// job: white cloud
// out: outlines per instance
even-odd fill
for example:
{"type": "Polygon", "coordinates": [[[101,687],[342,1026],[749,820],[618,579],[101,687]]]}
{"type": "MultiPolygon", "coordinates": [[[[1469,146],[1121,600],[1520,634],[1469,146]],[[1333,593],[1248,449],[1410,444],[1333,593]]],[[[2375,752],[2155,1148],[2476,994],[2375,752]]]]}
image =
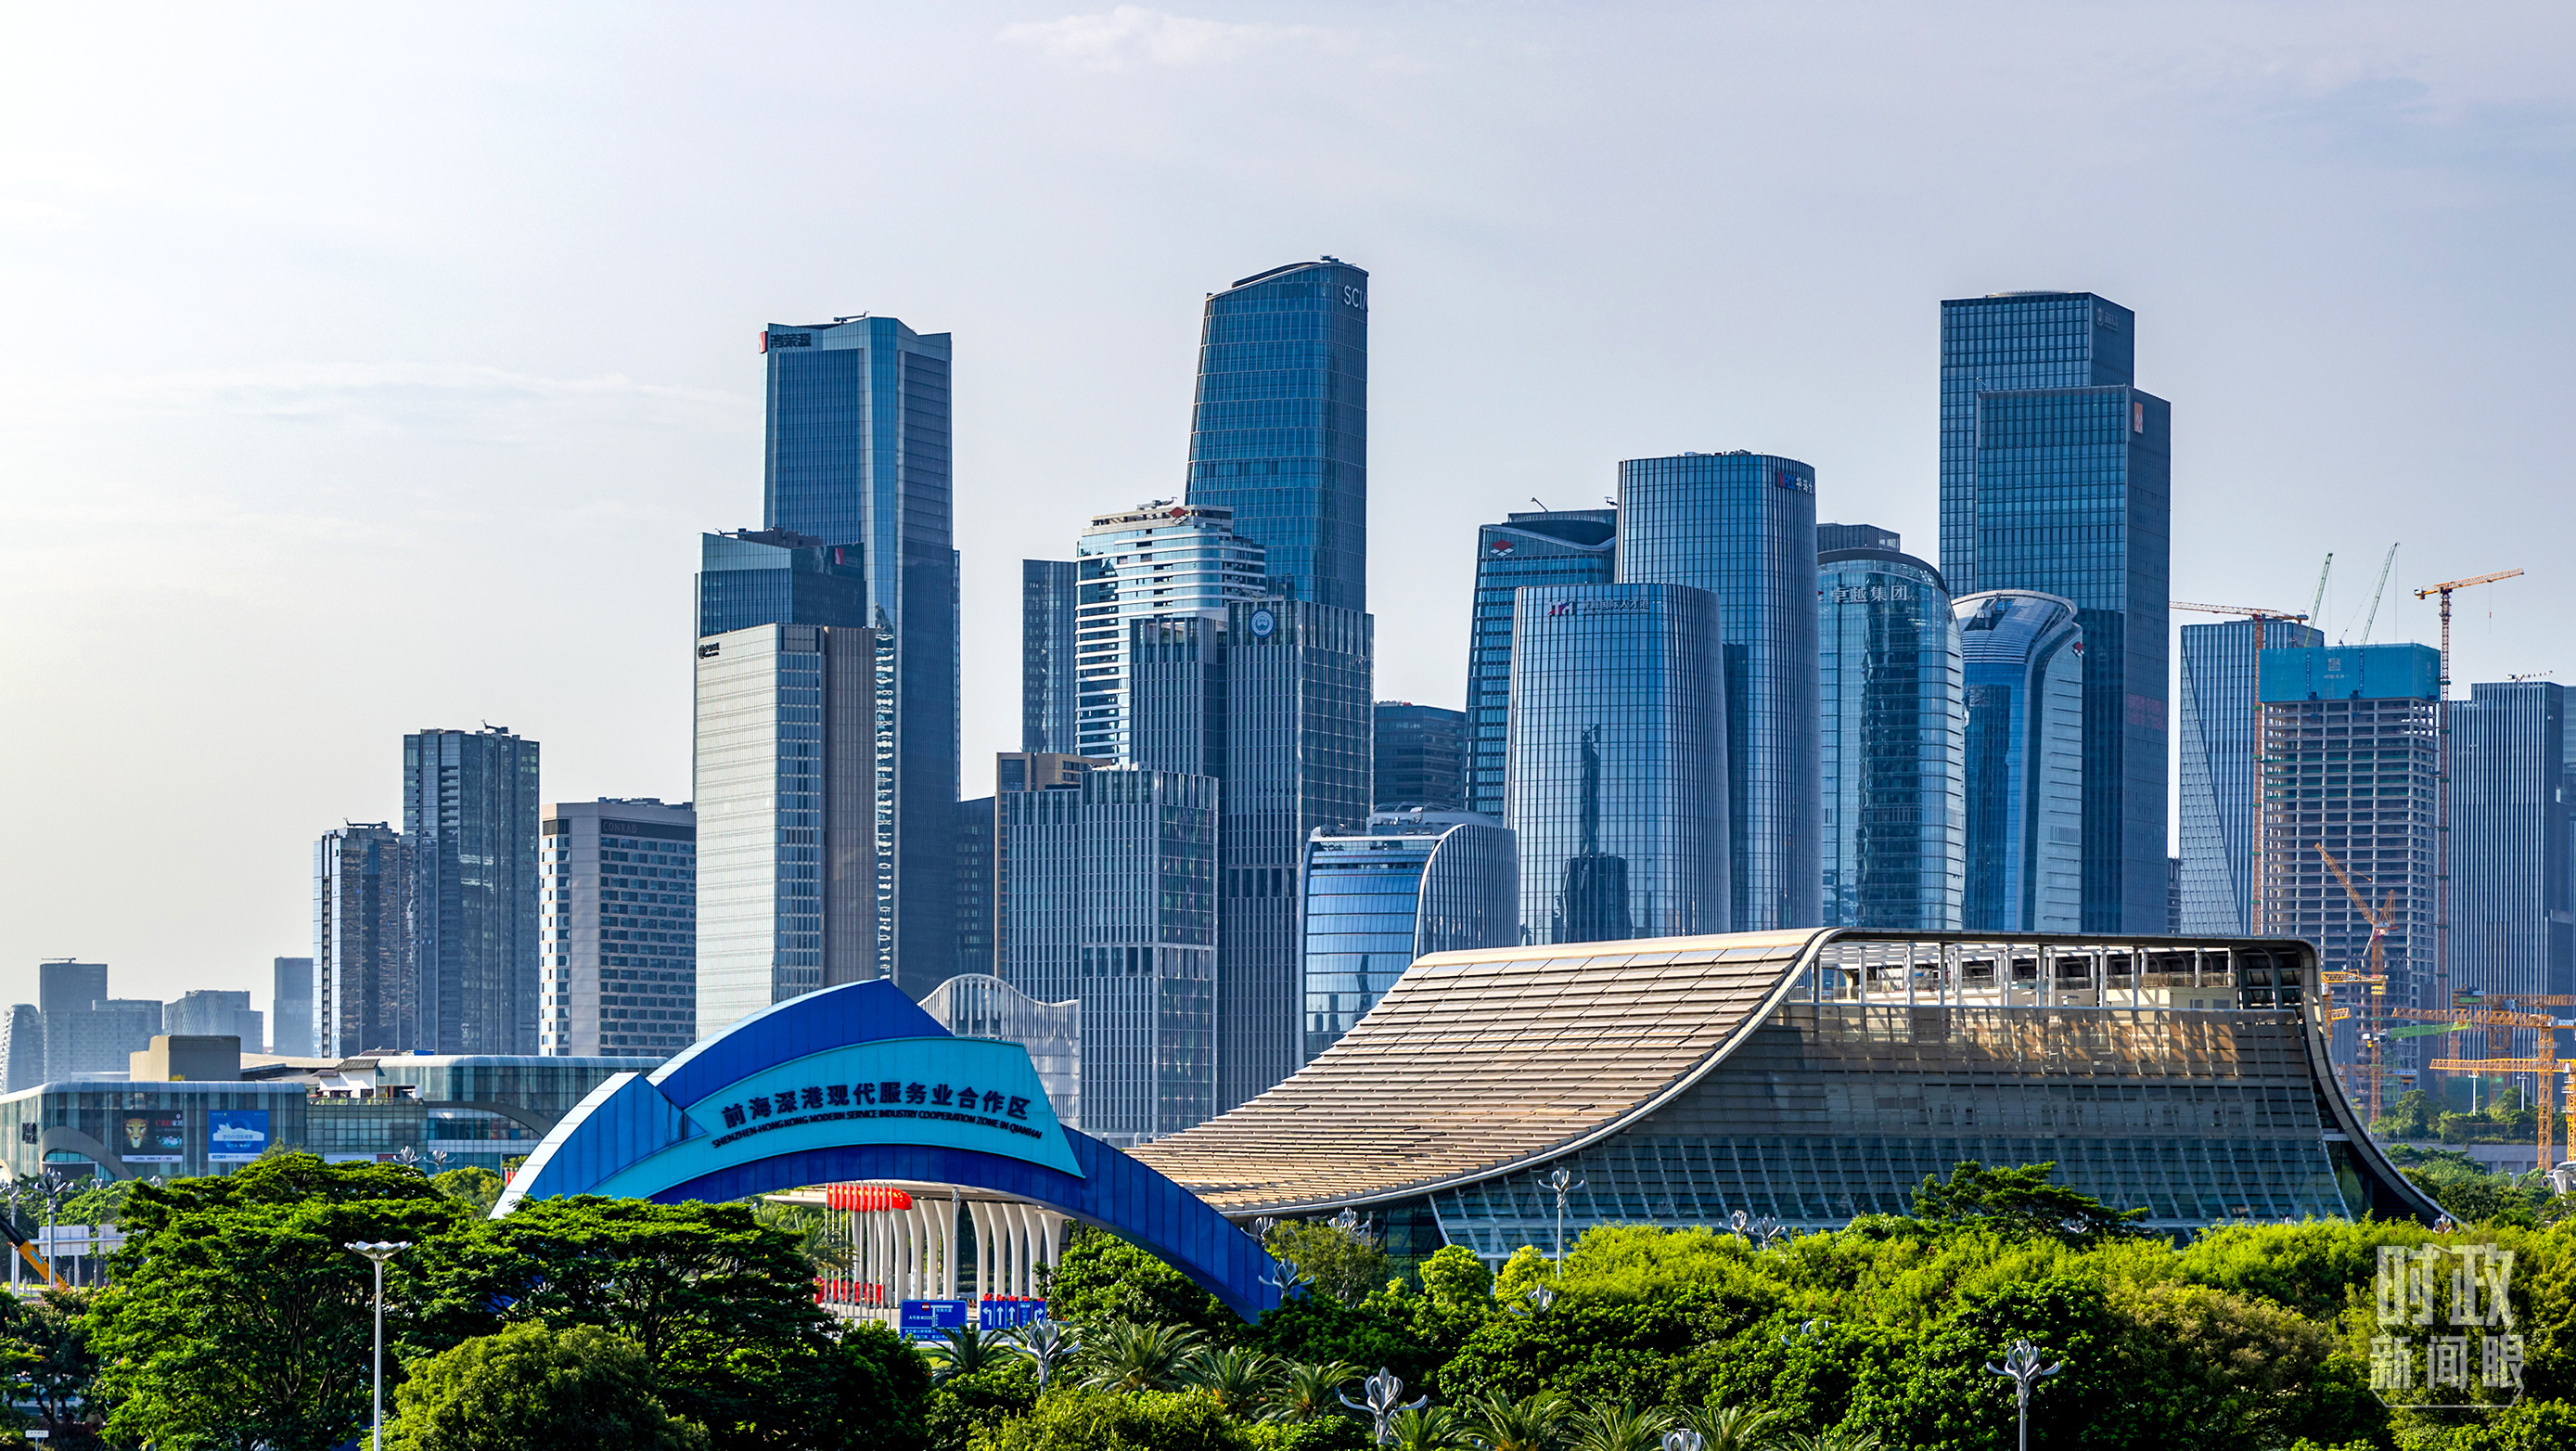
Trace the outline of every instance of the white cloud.
{"type": "Polygon", "coordinates": [[[1339,33],[1314,26],[1227,22],[1181,16],[1133,5],[1121,5],[1103,13],[1068,16],[1057,21],[1019,23],[1006,27],[1000,37],[1006,42],[1039,46],[1050,54],[1094,69],[1115,70],[1141,64],[1178,66],[1232,60],[1258,49],[1289,43],[1337,43],[1339,33]]]}

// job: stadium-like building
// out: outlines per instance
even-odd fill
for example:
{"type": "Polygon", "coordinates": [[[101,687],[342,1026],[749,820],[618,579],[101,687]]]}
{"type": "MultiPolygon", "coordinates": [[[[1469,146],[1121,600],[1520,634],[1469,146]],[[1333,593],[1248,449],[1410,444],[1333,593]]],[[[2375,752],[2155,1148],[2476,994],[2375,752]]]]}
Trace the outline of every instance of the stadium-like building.
{"type": "Polygon", "coordinates": [[[2296,940],[1992,935],[1824,929],[1446,953],[1420,958],[1373,1011],[1294,1076],[1222,1117],[1130,1152],[1235,1221],[1356,1211],[1376,1222],[1401,1260],[1459,1243],[1496,1262],[1523,1245],[1554,1246],[1559,1214],[1553,1172],[1566,1169],[1565,1238],[1598,1224],[1727,1225],[1737,1213],[1807,1229],[1838,1228],[1859,1214],[1907,1211],[1921,1181],[1967,1159],[1998,1166],[2054,1162],[2057,1181],[2120,1208],[2145,1207],[2144,1228],[2178,1234],[2219,1222],[2369,1216],[2431,1220],[2439,1211],[2376,1150],[2334,1083],[2320,1029],[2315,951],[2296,940]]]}

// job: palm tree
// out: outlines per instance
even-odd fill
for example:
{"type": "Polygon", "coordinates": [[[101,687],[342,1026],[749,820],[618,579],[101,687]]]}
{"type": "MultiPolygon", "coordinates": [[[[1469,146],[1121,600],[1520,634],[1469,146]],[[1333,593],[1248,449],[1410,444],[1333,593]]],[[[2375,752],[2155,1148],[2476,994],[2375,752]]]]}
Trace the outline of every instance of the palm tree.
{"type": "Polygon", "coordinates": [[[1288,1363],[1278,1378],[1265,1419],[1282,1423],[1296,1423],[1340,1414],[1339,1396],[1343,1388],[1362,1373],[1359,1367],[1340,1361],[1317,1363],[1288,1363]]]}
{"type": "Polygon", "coordinates": [[[1455,1411],[1445,1407],[1427,1406],[1400,1411],[1390,1419],[1389,1438],[1384,1444],[1394,1451],[1454,1451],[1467,1443],[1464,1430],[1455,1411]]]}
{"type": "Polygon", "coordinates": [[[988,1334],[974,1326],[951,1328],[944,1332],[944,1341],[925,1344],[920,1352],[933,1363],[933,1380],[942,1382],[958,1376],[969,1375],[1002,1363],[1005,1353],[1005,1342],[1000,1334],[988,1334]]]}
{"type": "Polygon", "coordinates": [[[1660,1451],[1661,1436],[1671,1423],[1668,1414],[1657,1409],[1633,1410],[1624,1404],[1596,1403],[1581,1408],[1573,1417],[1571,1451],[1660,1451]]]}
{"type": "Polygon", "coordinates": [[[1784,1437],[1775,1443],[1780,1451],[1881,1451],[1883,1442],[1876,1432],[1854,1429],[1830,1428],[1810,1435],[1794,1433],[1784,1437]]]}
{"type": "Polygon", "coordinates": [[[1109,1322],[1090,1337],[1084,1347],[1082,1384],[1093,1388],[1126,1391],[1176,1388],[1182,1367],[1203,1342],[1199,1332],[1178,1326],[1118,1320],[1109,1322]]]}
{"type": "Polygon", "coordinates": [[[1785,1418],[1779,1411],[1739,1405],[1726,1407],[1708,1407],[1680,1412],[1679,1421],[1702,1436],[1702,1451],[1771,1451],[1777,1444],[1777,1429],[1785,1418]]]}
{"type": "Polygon", "coordinates": [[[1557,1451],[1568,1414],[1567,1401],[1553,1392],[1543,1392],[1515,1401],[1496,1393],[1463,1401],[1459,1409],[1471,1425],[1473,1438],[1482,1451],[1557,1451]]]}
{"type": "Polygon", "coordinates": [[[1246,1348],[1201,1349],[1194,1352],[1180,1368],[1182,1383],[1205,1392],[1230,1415],[1252,1417],[1268,1399],[1279,1378],[1280,1362],[1270,1354],[1246,1348]]]}

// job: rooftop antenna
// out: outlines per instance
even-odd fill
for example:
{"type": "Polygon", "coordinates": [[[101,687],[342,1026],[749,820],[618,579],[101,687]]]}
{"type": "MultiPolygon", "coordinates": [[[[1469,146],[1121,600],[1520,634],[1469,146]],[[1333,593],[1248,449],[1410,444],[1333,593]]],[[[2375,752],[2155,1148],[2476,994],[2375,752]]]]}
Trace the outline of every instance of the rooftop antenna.
{"type": "Polygon", "coordinates": [[[2373,596],[2371,607],[2365,619],[2362,643],[2367,645],[2390,571],[2398,545],[2393,542],[2383,562],[2383,569],[2373,596]]]}

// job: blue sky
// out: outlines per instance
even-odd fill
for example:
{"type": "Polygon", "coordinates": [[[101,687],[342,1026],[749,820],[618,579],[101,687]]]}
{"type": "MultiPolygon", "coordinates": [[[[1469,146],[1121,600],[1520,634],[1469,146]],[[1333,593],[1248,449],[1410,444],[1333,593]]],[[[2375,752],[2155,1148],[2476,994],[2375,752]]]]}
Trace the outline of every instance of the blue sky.
{"type": "Polygon", "coordinates": [[[1473,525],[1511,508],[1598,501],[1624,456],[1747,446],[1812,462],[1824,518],[1885,524],[1933,554],[1937,300],[2010,288],[2090,288],[2138,310],[2139,383],[2175,403],[2175,596],[2303,609],[2331,549],[2330,632],[2355,634],[2384,550],[2402,543],[2375,638],[2432,638],[2432,613],[2400,588],[2519,565],[2528,578],[2461,597],[2459,678],[2576,669],[2565,546],[2576,11],[2549,5],[1235,5],[1071,11],[1057,5],[17,7],[0,65],[0,572],[16,643],[0,710],[0,995],[31,998],[40,956],[109,961],[121,996],[265,984],[268,958],[308,950],[310,839],[329,825],[396,814],[401,732],[493,721],[542,741],[550,796],[688,795],[688,581],[697,531],[758,522],[759,327],[868,310],[955,335],[969,791],[1016,740],[1016,560],[1066,554],[1085,516],[1179,488],[1200,296],[1276,263],[1330,252],[1373,270],[1373,581],[1383,697],[1458,702],[1473,525]]]}

